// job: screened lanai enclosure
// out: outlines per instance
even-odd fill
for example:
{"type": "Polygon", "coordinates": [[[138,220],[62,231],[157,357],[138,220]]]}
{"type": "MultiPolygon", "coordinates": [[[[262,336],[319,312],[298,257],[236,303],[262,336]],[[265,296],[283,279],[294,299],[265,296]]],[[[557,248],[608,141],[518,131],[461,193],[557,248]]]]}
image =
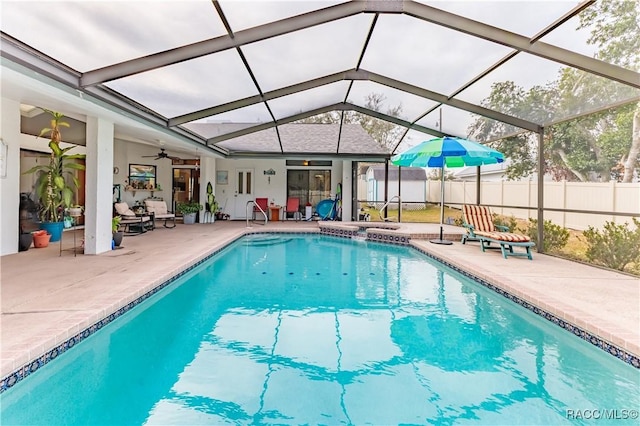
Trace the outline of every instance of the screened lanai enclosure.
{"type": "Polygon", "coordinates": [[[469,138],[501,150],[509,160],[501,180],[534,182],[533,194],[524,201],[464,200],[531,211],[541,224],[547,214],[572,212],[621,217],[638,216],[638,204],[566,206],[546,202],[544,181],[637,183],[640,146],[640,4],[636,1],[607,0],[595,1],[230,1],[193,1],[65,2],[2,1],[2,97],[18,101],[27,115],[30,106],[54,108],[81,120],[87,112],[73,101],[80,99],[110,111],[116,138],[220,158],[342,159],[357,162],[380,162],[424,140],[445,135],[469,138]],[[291,140],[296,133],[281,131],[289,123],[331,123],[339,127],[332,138],[291,140]],[[379,148],[343,142],[345,124],[359,124],[378,142],[379,148]],[[51,91],[30,85],[31,79],[47,84],[51,91]]]}

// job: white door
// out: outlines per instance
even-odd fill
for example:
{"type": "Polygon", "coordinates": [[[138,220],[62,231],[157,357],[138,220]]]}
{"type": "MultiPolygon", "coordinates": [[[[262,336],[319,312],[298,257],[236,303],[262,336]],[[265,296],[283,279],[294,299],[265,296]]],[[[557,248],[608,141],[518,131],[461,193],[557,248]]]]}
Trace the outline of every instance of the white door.
{"type": "MultiPolygon", "coordinates": [[[[246,219],[247,215],[247,202],[254,200],[254,173],[253,169],[236,169],[234,197],[234,219],[246,219]]],[[[249,210],[249,218],[252,218],[253,206],[251,206],[249,210]]]]}

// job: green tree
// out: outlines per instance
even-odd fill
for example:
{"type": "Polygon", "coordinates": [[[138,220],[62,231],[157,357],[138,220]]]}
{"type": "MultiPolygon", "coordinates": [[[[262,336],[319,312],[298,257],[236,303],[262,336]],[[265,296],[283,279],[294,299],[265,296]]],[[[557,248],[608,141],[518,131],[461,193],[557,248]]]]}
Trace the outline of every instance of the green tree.
{"type": "MultiPolygon", "coordinates": [[[[599,177],[605,180],[612,178],[625,182],[632,180],[640,151],[640,109],[637,103],[624,106],[547,127],[544,142],[544,171],[557,180],[579,180],[584,181],[599,177]]],[[[548,123],[560,118],[579,114],[635,96],[635,90],[629,86],[569,67],[561,69],[558,79],[543,86],[535,86],[527,90],[509,81],[493,84],[490,96],[482,102],[483,106],[543,124],[548,123]]],[[[580,17],[580,28],[591,28],[589,43],[597,45],[599,58],[608,62],[637,69],[640,56],[640,31],[638,27],[639,7],[637,1],[603,0],[589,7],[580,17]]],[[[515,137],[499,140],[503,135],[515,133],[518,129],[479,116],[469,128],[470,135],[482,140],[498,140],[491,145],[515,161],[507,170],[507,178],[514,179],[525,177],[536,171],[537,163],[537,136],[529,133],[522,133],[515,137]]]]}
{"type": "MultiPolygon", "coordinates": [[[[586,28],[592,28],[588,43],[598,46],[597,58],[636,71],[640,71],[640,3],[635,0],[601,0],[593,4],[581,14],[579,29],[586,28]]],[[[621,182],[631,182],[640,157],[640,103],[636,103],[632,117],[631,144],[629,150],[620,159],[615,171],[622,171],[621,182]]]]}

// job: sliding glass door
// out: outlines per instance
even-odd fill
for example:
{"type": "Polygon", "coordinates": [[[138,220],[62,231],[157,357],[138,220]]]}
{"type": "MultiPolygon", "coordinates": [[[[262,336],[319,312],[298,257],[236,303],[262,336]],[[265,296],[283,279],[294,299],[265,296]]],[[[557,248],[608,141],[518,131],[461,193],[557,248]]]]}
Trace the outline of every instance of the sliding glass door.
{"type": "Polygon", "coordinates": [[[173,202],[173,211],[176,211],[175,207],[177,203],[183,203],[191,200],[199,202],[199,170],[184,168],[174,168],[173,171],[172,194],[173,202]]]}
{"type": "Polygon", "coordinates": [[[302,170],[287,170],[287,198],[292,197],[296,197],[300,199],[300,209],[304,212],[304,206],[309,202],[314,208],[321,200],[330,198],[331,192],[331,170],[321,170],[306,169],[302,170]]]}

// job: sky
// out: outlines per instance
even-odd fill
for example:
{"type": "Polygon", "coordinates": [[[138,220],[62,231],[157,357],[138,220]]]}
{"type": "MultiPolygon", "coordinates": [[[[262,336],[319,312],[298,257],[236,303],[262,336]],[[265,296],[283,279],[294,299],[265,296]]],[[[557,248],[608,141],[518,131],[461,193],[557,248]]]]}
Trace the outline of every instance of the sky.
{"type": "MultiPolygon", "coordinates": [[[[374,17],[370,14],[359,14],[341,20],[242,46],[242,51],[258,84],[257,88],[236,50],[229,50],[112,81],[106,85],[169,118],[250,96],[266,92],[329,74],[355,68],[374,17]]],[[[2,0],[0,14],[3,31],[82,73],[109,65],[226,34],[222,22],[210,0],[159,1],[51,1],[43,2],[2,0]]],[[[362,69],[430,90],[448,96],[513,49],[401,14],[380,14],[361,65],[362,69]]],[[[530,37],[574,7],[578,1],[431,1],[422,3],[530,37]]],[[[561,65],[520,52],[514,59],[459,95],[459,99],[478,104],[489,95],[493,83],[510,79],[526,89],[556,79],[561,65]]],[[[234,32],[339,3],[326,1],[246,1],[220,0],[221,7],[234,32]]],[[[402,105],[401,117],[411,123],[436,105],[433,101],[372,82],[355,81],[348,96],[350,102],[363,106],[368,93],[382,93],[389,107],[402,105]]],[[[268,105],[277,119],[344,100],[350,83],[342,81],[271,101],[268,105]]],[[[594,48],[586,43],[587,31],[576,31],[577,19],[572,19],[542,40],[592,57],[594,48]]],[[[459,136],[464,136],[473,117],[464,111],[446,107],[440,124],[438,110],[417,122],[459,136]]],[[[210,117],[205,120],[260,123],[272,120],[264,103],[210,117]]],[[[412,145],[431,136],[411,131],[405,145],[412,145]]]]}

